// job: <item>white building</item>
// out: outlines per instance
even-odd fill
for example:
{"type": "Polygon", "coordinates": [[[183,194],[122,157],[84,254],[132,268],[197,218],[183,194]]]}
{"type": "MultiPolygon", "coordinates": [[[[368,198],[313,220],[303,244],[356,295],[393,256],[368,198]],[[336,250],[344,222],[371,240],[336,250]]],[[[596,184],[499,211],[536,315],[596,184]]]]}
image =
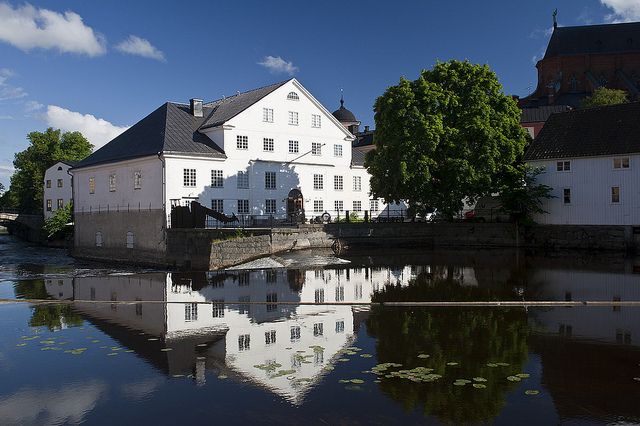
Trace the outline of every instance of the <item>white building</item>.
{"type": "Polygon", "coordinates": [[[45,172],[44,179],[44,192],[43,203],[44,219],[50,219],[57,210],[72,202],[73,193],[72,192],[72,177],[68,170],[76,163],[61,161],[48,168],[45,172]]]}
{"type": "Polygon", "coordinates": [[[550,213],[540,215],[535,219],[540,223],[559,224],[614,225],[640,225],[640,102],[572,111],[552,115],[525,155],[525,159],[531,166],[544,168],[544,172],[538,176],[537,182],[551,187],[554,198],[545,201],[543,208],[550,213]]]}
{"type": "Polygon", "coordinates": [[[348,210],[363,216],[365,210],[370,210],[374,216],[386,208],[381,200],[371,199],[369,193],[369,175],[363,166],[364,154],[352,147],[353,135],[345,126],[358,127],[354,116],[343,107],[333,114],[350,119],[342,123],[313,97],[295,78],[286,81],[207,103],[192,98],[190,104],[166,103],[73,168],[75,211],[75,249],[100,247],[104,249],[135,248],[142,254],[165,252],[165,228],[170,225],[171,207],[195,201],[228,215],[283,219],[302,211],[308,220],[328,211],[333,217],[348,210]]]}

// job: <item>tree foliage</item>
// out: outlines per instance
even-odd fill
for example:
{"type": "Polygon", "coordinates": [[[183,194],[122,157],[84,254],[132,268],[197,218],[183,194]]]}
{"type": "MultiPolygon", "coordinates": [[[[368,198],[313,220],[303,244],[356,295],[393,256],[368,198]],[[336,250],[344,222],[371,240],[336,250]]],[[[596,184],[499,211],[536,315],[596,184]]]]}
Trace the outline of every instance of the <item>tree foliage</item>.
{"type": "Polygon", "coordinates": [[[33,131],[27,135],[30,144],[25,150],[15,154],[14,165],[15,171],[11,178],[11,184],[8,194],[4,195],[3,200],[7,207],[11,207],[30,212],[41,212],[43,207],[44,177],[45,170],[59,161],[78,161],[85,158],[92,152],[93,146],[80,132],[63,132],[49,128],[44,132],[33,131]]]}
{"type": "Polygon", "coordinates": [[[386,202],[405,200],[411,205],[436,207],[443,214],[451,216],[461,210],[465,197],[472,201],[496,191],[501,185],[502,177],[511,173],[515,161],[523,152],[528,137],[519,122],[521,113],[514,99],[505,95],[495,73],[486,65],[478,65],[454,60],[444,63],[438,63],[430,70],[424,70],[416,81],[401,78],[398,85],[390,87],[377,99],[374,107],[376,127],[374,138],[376,149],[367,154],[365,165],[371,175],[371,190],[374,197],[384,198],[386,202]]]}
{"type": "Polygon", "coordinates": [[[532,222],[532,215],[547,213],[543,208],[543,204],[544,200],[552,198],[552,188],[548,185],[537,183],[537,176],[544,170],[540,168],[534,168],[525,164],[521,164],[514,169],[514,173],[511,177],[506,179],[500,192],[501,196],[502,205],[505,210],[510,213],[517,222],[523,223],[532,222]]]}
{"type": "Polygon", "coordinates": [[[627,92],[623,90],[613,89],[601,87],[594,90],[593,94],[583,100],[581,106],[584,108],[619,104],[628,102],[627,92]]]}
{"type": "Polygon", "coordinates": [[[72,217],[73,207],[72,203],[68,203],[62,208],[56,210],[52,217],[46,220],[42,228],[47,232],[49,240],[50,239],[56,236],[60,236],[64,234],[66,229],[67,229],[66,225],[72,221],[72,217]]]}

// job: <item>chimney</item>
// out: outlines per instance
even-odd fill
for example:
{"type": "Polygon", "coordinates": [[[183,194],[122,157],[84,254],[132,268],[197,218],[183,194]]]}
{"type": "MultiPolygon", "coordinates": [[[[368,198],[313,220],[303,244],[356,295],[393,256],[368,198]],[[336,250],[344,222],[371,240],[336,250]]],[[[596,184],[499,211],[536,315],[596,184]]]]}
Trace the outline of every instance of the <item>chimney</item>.
{"type": "Polygon", "coordinates": [[[371,131],[370,130],[370,126],[366,125],[364,127],[364,131],[367,132],[371,131]]]}
{"type": "Polygon", "coordinates": [[[194,99],[190,99],[190,110],[191,114],[195,117],[203,117],[203,102],[201,99],[197,99],[193,98],[194,99]]]}

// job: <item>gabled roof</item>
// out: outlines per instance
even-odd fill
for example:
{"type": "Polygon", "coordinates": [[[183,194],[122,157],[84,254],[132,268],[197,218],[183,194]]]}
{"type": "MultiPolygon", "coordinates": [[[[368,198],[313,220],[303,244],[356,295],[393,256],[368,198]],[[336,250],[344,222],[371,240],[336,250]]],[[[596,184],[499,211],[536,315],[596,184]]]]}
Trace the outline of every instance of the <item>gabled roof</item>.
{"type": "Polygon", "coordinates": [[[117,137],[85,159],[77,164],[74,168],[80,168],[98,164],[119,161],[141,157],[156,155],[161,152],[184,153],[209,156],[215,158],[226,158],[224,153],[211,139],[197,131],[207,116],[212,112],[211,108],[203,108],[204,117],[195,117],[191,114],[189,105],[167,102],[117,137]]]}
{"type": "Polygon", "coordinates": [[[366,153],[375,149],[375,145],[366,145],[362,146],[352,147],[352,166],[358,166],[362,167],[364,164],[366,153]]]}
{"type": "Polygon", "coordinates": [[[640,153],[640,102],[631,103],[571,111],[551,115],[542,129],[525,154],[525,160],[534,160],[599,156],[640,153]]]}
{"type": "Polygon", "coordinates": [[[571,107],[567,105],[552,105],[548,106],[543,106],[531,108],[526,108],[522,109],[522,113],[520,122],[525,123],[544,122],[548,119],[551,114],[562,112],[565,112],[571,109],[571,107]]]}
{"type": "Polygon", "coordinates": [[[640,22],[628,23],[584,26],[566,27],[559,27],[555,28],[550,40],[544,58],[562,55],[590,54],[605,53],[640,52],[640,22]]]}
{"type": "Polygon", "coordinates": [[[204,106],[211,109],[208,115],[205,113],[206,118],[200,128],[203,129],[218,126],[229,120],[245,110],[266,96],[285,84],[291,80],[286,80],[278,83],[241,93],[204,104],[204,106]]]}

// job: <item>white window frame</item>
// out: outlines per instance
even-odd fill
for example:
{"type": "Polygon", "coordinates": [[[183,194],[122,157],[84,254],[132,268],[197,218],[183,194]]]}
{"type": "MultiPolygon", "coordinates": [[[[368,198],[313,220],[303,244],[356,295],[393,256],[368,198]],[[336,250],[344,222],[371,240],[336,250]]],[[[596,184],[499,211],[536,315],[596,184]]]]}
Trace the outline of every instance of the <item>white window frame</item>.
{"type": "Polygon", "coordinates": [[[142,181],[142,172],[139,170],[135,171],[134,172],[134,190],[138,190],[141,189],[142,181]]]}
{"type": "Polygon", "coordinates": [[[298,112],[294,111],[289,111],[288,114],[288,124],[294,126],[298,126],[299,124],[299,119],[298,112]]]}
{"type": "Polygon", "coordinates": [[[618,184],[618,186],[611,186],[610,197],[610,203],[616,205],[621,204],[622,199],[621,194],[621,188],[618,184]],[[617,201],[613,201],[615,200],[614,195],[617,195],[617,201]]]}
{"type": "Polygon", "coordinates": [[[211,202],[211,210],[213,210],[220,213],[224,213],[224,200],[222,199],[212,199],[211,202]]]}
{"type": "Polygon", "coordinates": [[[291,154],[295,154],[299,153],[299,141],[295,140],[289,140],[289,151],[287,151],[291,154]]]}
{"type": "Polygon", "coordinates": [[[361,212],[362,210],[362,202],[359,200],[354,200],[353,203],[353,211],[356,212],[361,212]]]}
{"type": "Polygon", "coordinates": [[[248,199],[238,199],[237,202],[237,208],[238,214],[249,214],[250,210],[249,201],[248,199]]]}
{"type": "Polygon", "coordinates": [[[312,155],[318,156],[322,155],[322,143],[318,142],[312,142],[312,149],[311,151],[312,155]]]}
{"type": "Polygon", "coordinates": [[[240,189],[249,189],[249,173],[246,171],[238,171],[237,176],[237,188],[240,189]]]}
{"type": "Polygon", "coordinates": [[[359,192],[362,191],[362,187],[361,176],[353,176],[353,191],[359,192]]]}
{"type": "Polygon", "coordinates": [[[274,139],[272,138],[263,138],[263,151],[268,152],[274,152],[274,139]]]}
{"type": "Polygon", "coordinates": [[[275,199],[265,199],[265,214],[275,214],[277,209],[277,204],[275,199]]]}
{"type": "Polygon", "coordinates": [[[134,247],[135,241],[135,236],[133,232],[129,231],[126,234],[126,248],[131,249],[135,248],[134,247]]]}
{"type": "Polygon", "coordinates": [[[334,210],[337,212],[344,211],[344,202],[341,200],[335,200],[334,203],[334,210]]]}
{"type": "Polygon", "coordinates": [[[342,157],[343,155],[343,148],[341,144],[334,144],[334,156],[337,157],[342,157]]]}
{"type": "Polygon", "coordinates": [[[215,169],[211,170],[211,187],[214,188],[223,188],[224,185],[223,170],[220,170],[215,169]]]}
{"type": "Polygon", "coordinates": [[[379,212],[379,200],[377,199],[371,199],[370,202],[370,211],[373,212],[379,212]]]}
{"type": "Polygon", "coordinates": [[[322,174],[314,174],[313,177],[313,189],[316,190],[324,190],[324,175],[322,174]]]}
{"type": "Polygon", "coordinates": [[[265,331],[265,345],[269,346],[270,345],[275,344],[277,339],[276,340],[277,335],[276,330],[272,329],[272,330],[265,331]]]}
{"type": "Polygon", "coordinates": [[[89,177],[89,194],[95,194],[95,177],[89,177]]]}
{"type": "Polygon", "coordinates": [[[46,202],[46,211],[52,211],[52,199],[47,199],[46,202]]]}
{"type": "Polygon", "coordinates": [[[613,169],[618,170],[626,170],[630,169],[630,158],[629,156],[625,156],[623,157],[614,157],[613,160],[613,169]]]}
{"type": "Polygon", "coordinates": [[[117,186],[117,175],[115,174],[110,174],[109,177],[109,192],[116,192],[117,186]]]}
{"type": "Polygon", "coordinates": [[[197,182],[197,180],[196,169],[187,168],[183,168],[183,186],[186,187],[195,187],[197,182]]]}
{"type": "Polygon", "coordinates": [[[57,199],[57,209],[60,209],[64,207],[64,199],[57,199]]]}
{"type": "Polygon", "coordinates": [[[241,150],[248,150],[248,136],[244,135],[237,135],[236,142],[236,149],[241,150]]]}
{"type": "Polygon", "coordinates": [[[276,172],[272,171],[265,171],[265,189],[269,190],[273,190],[277,189],[277,183],[276,172]]]}
{"type": "Polygon", "coordinates": [[[274,113],[272,108],[265,108],[267,107],[263,108],[263,122],[273,123],[274,121],[274,113]]]}
{"type": "Polygon", "coordinates": [[[95,243],[96,247],[102,247],[103,243],[103,236],[101,231],[97,231],[95,234],[95,243]]]}
{"type": "Polygon", "coordinates": [[[312,114],[311,127],[314,128],[321,128],[321,115],[317,114],[312,114]]]}
{"type": "Polygon", "coordinates": [[[323,200],[314,200],[313,203],[314,209],[314,213],[323,213],[324,211],[324,207],[323,200]]]}
{"type": "Polygon", "coordinates": [[[287,100],[298,101],[299,101],[299,96],[296,92],[292,91],[293,92],[289,92],[287,96],[287,100]]]}
{"type": "Polygon", "coordinates": [[[334,175],[334,190],[337,191],[343,191],[344,187],[344,177],[341,175],[334,175]]]}
{"type": "Polygon", "coordinates": [[[63,179],[57,179],[57,188],[63,188],[64,183],[63,179]]]}
{"type": "Polygon", "coordinates": [[[572,164],[571,160],[559,160],[561,161],[556,161],[556,171],[559,172],[570,172],[572,169],[572,164]]]}

